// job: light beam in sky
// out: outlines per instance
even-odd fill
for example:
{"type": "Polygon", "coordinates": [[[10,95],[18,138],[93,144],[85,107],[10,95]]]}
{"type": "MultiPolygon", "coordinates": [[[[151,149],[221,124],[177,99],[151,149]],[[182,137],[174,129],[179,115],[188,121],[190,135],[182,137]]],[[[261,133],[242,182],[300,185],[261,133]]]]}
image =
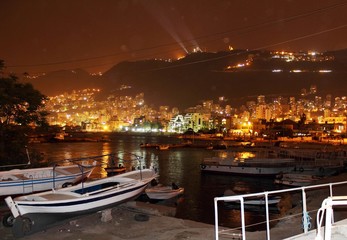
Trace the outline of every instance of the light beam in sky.
{"type": "Polygon", "coordinates": [[[178,32],[184,35],[185,39],[189,39],[194,49],[200,49],[197,43],[194,39],[191,33],[187,27],[182,21],[180,17],[178,15],[175,10],[168,12],[157,3],[156,4],[152,4],[149,2],[145,2],[147,3],[143,5],[147,10],[170,35],[180,46],[186,53],[190,53],[186,47],[180,37],[178,33],[178,32]],[[175,19],[174,25],[170,18],[169,14],[170,15],[174,14],[176,15],[171,17],[171,19],[175,19]]]}

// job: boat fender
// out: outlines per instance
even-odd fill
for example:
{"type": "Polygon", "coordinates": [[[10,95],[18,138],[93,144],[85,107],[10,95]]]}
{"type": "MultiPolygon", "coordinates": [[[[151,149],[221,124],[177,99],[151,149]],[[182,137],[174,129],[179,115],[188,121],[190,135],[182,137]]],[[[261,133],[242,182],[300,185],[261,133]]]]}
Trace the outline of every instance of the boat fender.
{"type": "Polygon", "coordinates": [[[65,188],[69,186],[72,186],[74,184],[71,182],[64,182],[66,183],[62,184],[62,188],[65,188]]]}
{"type": "Polygon", "coordinates": [[[305,171],[304,170],[303,167],[300,167],[299,170],[301,172],[305,171]]]}
{"type": "Polygon", "coordinates": [[[206,165],[202,164],[201,167],[201,169],[205,169],[206,167],[206,165]]]}

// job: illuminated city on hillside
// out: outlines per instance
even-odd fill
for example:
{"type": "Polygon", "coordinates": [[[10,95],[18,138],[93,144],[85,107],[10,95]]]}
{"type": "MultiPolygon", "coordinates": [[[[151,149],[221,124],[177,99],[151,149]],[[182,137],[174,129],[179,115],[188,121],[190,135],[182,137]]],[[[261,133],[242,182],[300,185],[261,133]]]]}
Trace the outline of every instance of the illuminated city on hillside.
{"type": "Polygon", "coordinates": [[[203,129],[218,129],[229,134],[244,135],[257,134],[260,130],[262,120],[279,122],[286,119],[298,122],[301,116],[305,113],[307,123],[312,122],[319,124],[334,124],[333,132],[340,133],[345,131],[347,97],[343,96],[333,98],[331,94],[324,97],[318,96],[316,87],[312,85],[309,90],[302,89],[302,98],[298,99],[294,97],[285,98],[280,96],[276,98],[267,99],[264,95],[259,95],[256,101],[249,101],[237,110],[229,105],[223,105],[223,96],[216,101],[210,100],[204,101],[202,105],[197,105],[180,112],[177,107],[170,108],[166,106],[161,106],[156,110],[146,105],[144,93],[140,93],[135,96],[110,96],[104,101],[96,101],[94,96],[102,90],[96,89],[86,89],[49,98],[45,108],[50,112],[48,120],[51,125],[68,126],[78,126],[84,131],[124,131],[147,132],[166,132],[181,133],[186,131],[190,128],[197,132],[203,129]],[[311,96],[311,101],[306,97],[311,96]]]}

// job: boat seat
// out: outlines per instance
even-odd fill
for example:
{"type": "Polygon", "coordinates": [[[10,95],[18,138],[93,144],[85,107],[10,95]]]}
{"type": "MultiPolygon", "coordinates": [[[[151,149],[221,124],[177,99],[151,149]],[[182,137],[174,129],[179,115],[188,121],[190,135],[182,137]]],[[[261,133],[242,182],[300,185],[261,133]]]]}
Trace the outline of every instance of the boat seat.
{"type": "Polygon", "coordinates": [[[29,180],[33,178],[29,178],[23,175],[19,174],[14,174],[13,177],[14,175],[17,179],[22,180],[29,180]]]}
{"type": "Polygon", "coordinates": [[[67,170],[56,167],[54,170],[57,174],[58,173],[65,175],[69,175],[72,173],[68,171],[67,170]]]}
{"type": "Polygon", "coordinates": [[[24,199],[28,201],[44,201],[48,199],[38,196],[32,196],[28,195],[30,196],[23,196],[24,199]]]}
{"type": "Polygon", "coordinates": [[[81,197],[81,195],[76,193],[70,192],[53,192],[55,193],[46,194],[41,197],[45,200],[63,200],[77,198],[81,197]]]}

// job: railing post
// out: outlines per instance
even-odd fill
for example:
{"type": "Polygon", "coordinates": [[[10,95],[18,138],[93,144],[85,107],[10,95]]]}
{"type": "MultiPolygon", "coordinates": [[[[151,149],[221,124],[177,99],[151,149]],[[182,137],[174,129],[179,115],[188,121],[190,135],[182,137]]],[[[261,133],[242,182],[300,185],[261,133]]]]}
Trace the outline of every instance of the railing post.
{"type": "Polygon", "coordinates": [[[56,164],[54,164],[53,167],[53,189],[55,189],[55,181],[56,173],[55,172],[56,164]]]}
{"type": "Polygon", "coordinates": [[[218,202],[217,198],[214,198],[214,203],[215,219],[215,239],[218,240],[219,238],[218,221],[218,208],[217,206],[218,202]]]}
{"type": "Polygon", "coordinates": [[[269,213],[268,198],[268,192],[265,192],[265,198],[266,214],[266,219],[267,235],[267,240],[270,240],[270,226],[269,213]]]}
{"type": "Polygon", "coordinates": [[[306,215],[307,211],[306,198],[305,188],[302,188],[302,194],[303,210],[303,219],[304,233],[308,233],[308,224],[306,215]]]}
{"type": "MultiPolygon", "coordinates": [[[[331,182],[329,185],[330,195],[330,197],[333,197],[333,186],[331,182]]],[[[334,222],[334,213],[332,210],[331,215],[331,219],[333,225],[334,222]]]]}
{"type": "Polygon", "coordinates": [[[332,217],[332,199],[330,196],[327,200],[326,212],[325,231],[324,239],[326,240],[330,240],[331,239],[331,235],[332,217]]]}
{"type": "Polygon", "coordinates": [[[242,228],[242,239],[245,240],[246,240],[245,224],[244,209],[244,198],[242,197],[240,198],[241,210],[241,216],[242,220],[241,218],[242,228]]]}

